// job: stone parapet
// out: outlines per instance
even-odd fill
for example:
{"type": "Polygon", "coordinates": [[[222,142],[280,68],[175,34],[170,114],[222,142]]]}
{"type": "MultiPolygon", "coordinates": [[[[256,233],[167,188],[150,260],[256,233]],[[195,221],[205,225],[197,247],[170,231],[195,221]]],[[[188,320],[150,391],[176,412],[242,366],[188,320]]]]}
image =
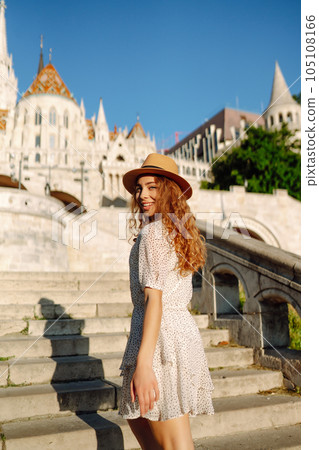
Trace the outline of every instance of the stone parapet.
{"type": "MultiPolygon", "coordinates": [[[[201,291],[197,290],[193,307],[197,307],[202,312],[208,313],[210,318],[210,326],[218,328],[228,327],[232,339],[239,344],[261,350],[283,348],[287,348],[290,342],[288,320],[288,303],[301,315],[301,260],[299,256],[256,240],[238,235],[229,235],[226,230],[215,226],[213,230],[210,226],[205,223],[198,221],[198,225],[202,233],[207,239],[206,245],[208,253],[206,263],[202,271],[203,276],[201,291]],[[240,283],[243,288],[245,299],[242,306],[240,295],[240,283]]],[[[285,364],[287,376],[291,380],[292,377],[285,364]]],[[[267,359],[259,357],[259,362],[267,359]]]]}
{"type": "MultiPolygon", "coordinates": [[[[52,240],[52,215],[64,206],[63,203],[55,199],[32,194],[24,190],[13,189],[9,188],[0,188],[0,207],[1,219],[0,240],[2,250],[0,256],[0,270],[17,271],[30,271],[34,270],[43,271],[61,271],[68,270],[68,260],[66,247],[52,240]]],[[[58,230],[63,227],[62,220],[58,219],[57,224],[58,230]]]]}

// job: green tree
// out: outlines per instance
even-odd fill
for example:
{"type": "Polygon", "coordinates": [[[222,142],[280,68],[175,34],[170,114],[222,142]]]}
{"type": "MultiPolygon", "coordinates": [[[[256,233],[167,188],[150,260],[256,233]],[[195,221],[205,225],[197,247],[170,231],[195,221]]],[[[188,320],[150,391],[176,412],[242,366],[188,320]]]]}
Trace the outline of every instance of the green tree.
{"type": "Polygon", "coordinates": [[[212,166],[213,178],[211,183],[203,182],[201,187],[222,190],[228,190],[231,185],[247,185],[247,192],[266,193],[272,194],[273,189],[287,189],[288,193],[293,197],[300,200],[301,196],[301,167],[300,142],[293,139],[293,135],[289,130],[287,124],[284,123],[281,129],[273,131],[266,130],[260,127],[256,128],[252,127],[246,131],[246,139],[242,140],[240,147],[235,148],[226,152],[224,156],[215,159],[212,166]]]}
{"type": "Polygon", "coordinates": [[[292,96],[295,101],[299,104],[301,104],[301,92],[298,94],[293,94],[292,96]]]}

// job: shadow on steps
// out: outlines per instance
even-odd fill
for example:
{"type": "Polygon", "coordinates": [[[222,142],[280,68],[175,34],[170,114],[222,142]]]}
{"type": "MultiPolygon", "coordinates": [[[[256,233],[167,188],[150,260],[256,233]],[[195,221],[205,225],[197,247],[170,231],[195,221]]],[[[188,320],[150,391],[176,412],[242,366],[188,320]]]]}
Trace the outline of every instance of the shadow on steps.
{"type": "MultiPolygon", "coordinates": [[[[78,418],[95,430],[97,447],[96,450],[124,450],[124,441],[122,432],[120,427],[99,415],[98,411],[108,409],[104,397],[101,393],[100,389],[105,385],[103,364],[100,359],[89,356],[89,337],[83,336],[81,351],[83,359],[89,357],[90,359],[83,360],[79,370],[79,365],[74,365],[74,369],[72,369],[72,363],[68,365],[68,376],[65,375],[65,356],[50,356],[56,363],[56,368],[51,380],[52,387],[56,390],[60,411],[67,411],[74,412],[78,418]],[[60,389],[59,383],[77,382],[84,381],[93,380],[97,381],[96,389],[83,391],[74,389],[64,391],[60,389]]],[[[73,317],[66,313],[62,305],[55,305],[52,300],[42,298],[39,302],[41,306],[41,315],[45,318],[52,317],[52,311],[59,310],[59,316],[55,321],[62,321],[73,317]]],[[[51,341],[52,355],[56,355],[56,348],[54,348],[54,343],[50,337],[54,334],[52,322],[45,323],[45,330],[44,337],[51,341]]],[[[114,387],[114,401],[116,406],[116,390],[114,387]]],[[[84,320],[80,328],[83,329],[84,320]]]]}

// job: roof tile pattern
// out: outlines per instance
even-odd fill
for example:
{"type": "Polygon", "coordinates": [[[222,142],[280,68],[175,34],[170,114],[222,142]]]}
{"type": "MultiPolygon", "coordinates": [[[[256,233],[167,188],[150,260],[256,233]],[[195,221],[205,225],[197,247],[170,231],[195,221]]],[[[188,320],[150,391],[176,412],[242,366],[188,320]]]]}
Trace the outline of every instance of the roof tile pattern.
{"type": "Polygon", "coordinates": [[[59,95],[68,98],[76,103],[76,101],[68,89],[60,76],[57,71],[51,63],[47,64],[37,76],[31,85],[28,89],[24,94],[23,97],[27,97],[31,95],[38,94],[46,94],[59,95]]]}
{"type": "Polygon", "coordinates": [[[146,135],[140,122],[136,122],[136,123],[133,127],[129,133],[127,137],[127,139],[135,137],[139,137],[146,138],[146,135]]]}
{"type": "Polygon", "coordinates": [[[8,110],[0,109],[0,131],[4,131],[6,130],[6,126],[8,114],[8,110]]]}
{"type": "Polygon", "coordinates": [[[95,138],[95,134],[93,126],[93,124],[92,120],[88,119],[86,119],[86,123],[88,132],[88,139],[90,140],[94,140],[95,138]]]}

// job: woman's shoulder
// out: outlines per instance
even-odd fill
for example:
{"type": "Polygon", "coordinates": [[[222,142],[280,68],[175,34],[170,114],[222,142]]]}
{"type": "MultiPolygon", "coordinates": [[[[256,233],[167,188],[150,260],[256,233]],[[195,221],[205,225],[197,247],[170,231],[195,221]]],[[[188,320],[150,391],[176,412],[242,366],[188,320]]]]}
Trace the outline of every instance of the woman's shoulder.
{"type": "Polygon", "coordinates": [[[163,220],[155,220],[157,221],[150,222],[144,226],[141,230],[140,235],[141,233],[141,239],[147,241],[147,242],[162,243],[164,242],[169,243],[169,238],[167,230],[165,226],[162,221],[163,220]]]}

